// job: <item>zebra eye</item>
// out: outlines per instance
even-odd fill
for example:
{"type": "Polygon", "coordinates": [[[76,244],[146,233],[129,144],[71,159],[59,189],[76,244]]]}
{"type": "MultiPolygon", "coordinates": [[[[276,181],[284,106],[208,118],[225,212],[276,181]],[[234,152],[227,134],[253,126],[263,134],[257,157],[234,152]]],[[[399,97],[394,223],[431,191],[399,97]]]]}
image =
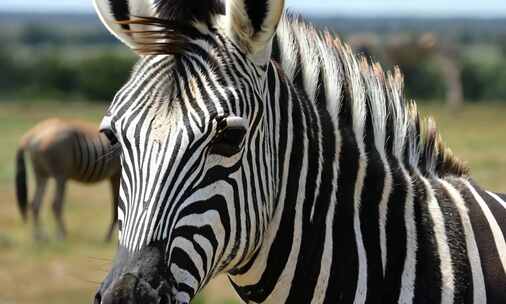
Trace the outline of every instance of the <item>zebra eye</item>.
{"type": "Polygon", "coordinates": [[[247,126],[246,122],[243,118],[235,117],[230,117],[224,119],[219,122],[217,135],[211,145],[210,153],[215,154],[221,155],[226,157],[230,157],[240,152],[242,148],[243,144],[247,131],[247,126]]]}
{"type": "Polygon", "coordinates": [[[118,139],[117,138],[114,134],[110,129],[103,129],[99,131],[104,134],[107,138],[112,146],[116,145],[118,143],[118,139]]]}

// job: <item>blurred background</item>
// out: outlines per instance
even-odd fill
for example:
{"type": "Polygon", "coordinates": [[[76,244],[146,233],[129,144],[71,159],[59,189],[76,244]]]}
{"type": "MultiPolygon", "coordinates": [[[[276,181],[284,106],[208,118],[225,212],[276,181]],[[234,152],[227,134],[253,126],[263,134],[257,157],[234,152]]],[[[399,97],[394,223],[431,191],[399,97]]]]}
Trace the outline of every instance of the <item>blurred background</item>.
{"type": "MultiPolygon", "coordinates": [[[[94,14],[90,0],[1,0],[0,5],[0,299],[0,304],[37,303],[90,303],[94,291],[107,272],[114,254],[115,245],[104,243],[103,238],[110,216],[108,185],[88,186],[72,184],[67,194],[65,216],[69,232],[68,238],[64,243],[52,239],[44,243],[33,242],[29,224],[23,224],[16,208],[14,190],[14,162],[17,145],[23,133],[41,120],[54,116],[78,118],[98,123],[107,104],[128,76],[136,57],[107,33],[94,14]]],[[[287,6],[320,26],[329,28],[352,45],[355,50],[390,68],[398,64],[405,74],[407,95],[417,100],[421,112],[435,116],[444,139],[457,155],[468,162],[477,181],[492,190],[506,192],[506,40],[506,0],[413,0],[409,1],[393,0],[332,0],[287,0],[287,6]]],[[[229,288],[225,278],[219,278],[194,303],[240,303],[229,288]]],[[[50,237],[54,235],[54,225],[49,206],[51,190],[42,213],[50,237]]],[[[33,197],[33,180],[29,180],[30,196],[33,197]]]]}

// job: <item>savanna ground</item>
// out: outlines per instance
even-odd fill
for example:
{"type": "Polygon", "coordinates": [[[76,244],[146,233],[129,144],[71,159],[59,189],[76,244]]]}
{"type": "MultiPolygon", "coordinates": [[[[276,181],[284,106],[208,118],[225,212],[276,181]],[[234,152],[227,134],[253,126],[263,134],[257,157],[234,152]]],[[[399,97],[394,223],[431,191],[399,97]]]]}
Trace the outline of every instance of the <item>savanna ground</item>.
{"type": "MultiPolygon", "coordinates": [[[[72,303],[90,303],[95,290],[109,268],[115,249],[114,243],[106,244],[103,239],[110,216],[110,195],[108,185],[86,186],[71,184],[68,190],[65,216],[69,233],[68,241],[62,242],[54,241],[54,226],[50,211],[51,189],[47,194],[43,208],[44,222],[52,240],[44,244],[34,243],[31,238],[31,225],[22,223],[15,203],[14,186],[14,157],[18,141],[22,134],[39,121],[52,116],[69,117],[77,117],[98,123],[104,110],[104,105],[81,103],[39,102],[35,103],[21,102],[0,102],[0,176],[0,304],[29,303],[45,304],[72,303]]],[[[421,104],[420,109],[425,113],[429,113],[435,117],[445,140],[458,156],[468,161],[475,179],[481,184],[492,190],[506,192],[506,103],[480,103],[466,106],[458,111],[451,111],[438,104],[421,104]]],[[[228,287],[226,279],[221,278],[205,290],[195,303],[238,303],[237,297],[228,287]]],[[[33,182],[29,180],[30,195],[33,195],[33,182]]]]}

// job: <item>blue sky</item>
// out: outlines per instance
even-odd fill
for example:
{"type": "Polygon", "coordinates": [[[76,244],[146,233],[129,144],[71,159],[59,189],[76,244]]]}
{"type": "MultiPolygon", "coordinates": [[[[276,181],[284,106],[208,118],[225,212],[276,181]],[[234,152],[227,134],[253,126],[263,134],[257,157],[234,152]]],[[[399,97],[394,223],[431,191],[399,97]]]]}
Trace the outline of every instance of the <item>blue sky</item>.
{"type": "MultiPolygon", "coordinates": [[[[392,15],[455,16],[474,16],[483,17],[506,16],[506,0],[286,0],[287,6],[299,11],[316,13],[320,12],[353,15],[392,15]]],[[[92,12],[91,0],[0,0],[0,11],[6,11],[21,10],[33,12],[61,11],[82,12],[92,12]]]]}

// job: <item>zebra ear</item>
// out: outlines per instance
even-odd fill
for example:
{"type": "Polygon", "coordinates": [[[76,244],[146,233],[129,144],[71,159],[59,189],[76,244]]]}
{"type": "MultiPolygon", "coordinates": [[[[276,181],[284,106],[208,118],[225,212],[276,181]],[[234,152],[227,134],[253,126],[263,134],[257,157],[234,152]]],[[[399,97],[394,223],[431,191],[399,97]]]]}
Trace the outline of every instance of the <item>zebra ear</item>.
{"type": "Polygon", "coordinates": [[[119,24],[118,22],[128,20],[132,17],[156,17],[156,13],[154,1],[157,0],[93,0],[95,9],[100,19],[108,30],[122,42],[132,49],[138,49],[139,45],[135,40],[132,33],[128,32],[131,30],[146,30],[148,26],[142,25],[119,24]]]}
{"type": "Polygon", "coordinates": [[[227,23],[226,27],[229,35],[232,39],[238,43],[243,50],[250,54],[255,61],[259,64],[266,64],[270,58],[272,46],[272,40],[284,10],[284,0],[227,0],[227,23]]]}

